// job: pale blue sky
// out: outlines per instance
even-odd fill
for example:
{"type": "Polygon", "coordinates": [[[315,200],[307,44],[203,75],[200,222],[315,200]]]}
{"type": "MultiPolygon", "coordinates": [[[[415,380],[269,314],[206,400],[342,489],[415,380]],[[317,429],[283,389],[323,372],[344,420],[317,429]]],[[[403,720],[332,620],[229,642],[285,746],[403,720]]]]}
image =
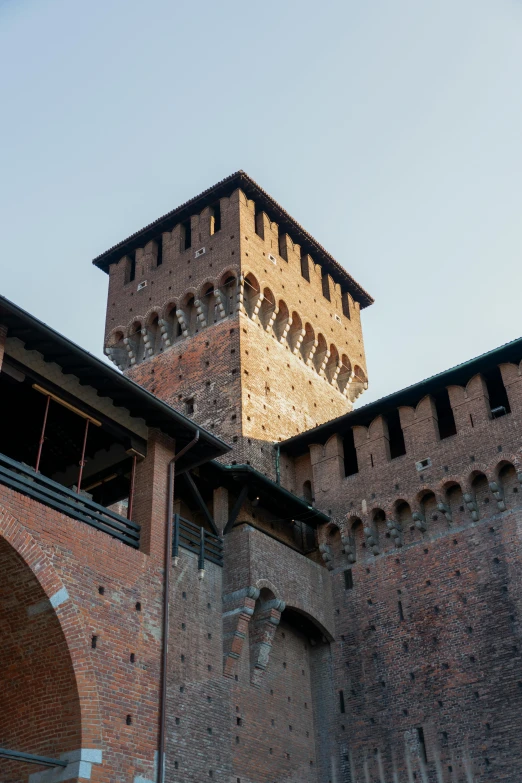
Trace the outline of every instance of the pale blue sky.
{"type": "Polygon", "coordinates": [[[234,0],[187,2],[120,0],[0,0],[0,211],[2,226],[2,293],[93,352],[101,356],[107,277],[91,265],[92,257],[235,170],[244,168],[329,250],[375,298],[376,303],[362,314],[371,389],[359,400],[363,404],[521,335],[522,231],[522,2],[511,0],[268,0],[260,4],[234,0]]]}

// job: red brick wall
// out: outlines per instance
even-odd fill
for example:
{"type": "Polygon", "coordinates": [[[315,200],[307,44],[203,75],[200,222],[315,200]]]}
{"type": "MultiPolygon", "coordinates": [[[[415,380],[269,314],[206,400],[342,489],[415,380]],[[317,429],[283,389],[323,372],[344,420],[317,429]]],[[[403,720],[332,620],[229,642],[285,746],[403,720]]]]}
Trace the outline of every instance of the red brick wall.
{"type": "MultiPolygon", "coordinates": [[[[26,563],[25,601],[43,594],[50,598],[64,587],[69,597],[54,610],[35,618],[34,630],[39,632],[38,645],[25,663],[32,665],[34,676],[49,670],[49,685],[42,684],[54,700],[53,688],[57,688],[63,702],[57,706],[29,698],[33,679],[22,672],[25,690],[19,693],[35,716],[34,735],[14,732],[7,739],[14,749],[29,752],[44,748],[56,755],[72,748],[94,748],[103,752],[103,764],[92,766],[92,780],[102,782],[130,780],[140,774],[146,779],[153,779],[158,736],[159,661],[161,633],[163,551],[158,549],[150,556],[132,549],[107,535],[0,485],[0,539],[3,551],[9,543],[26,563]],[[67,663],[65,643],[74,669],[81,713],[81,739],[66,707],[73,687],[67,663]],[[52,722],[47,717],[41,710],[52,711],[52,722]],[[43,587],[36,588],[33,572],[43,587]],[[93,635],[97,637],[96,648],[91,647],[93,635]],[[132,724],[125,723],[129,714],[132,724]]],[[[2,602],[17,611],[2,569],[2,602]]],[[[33,638],[30,624],[22,629],[24,655],[29,655],[33,638]]],[[[3,714],[12,715],[12,705],[4,706],[5,689],[0,696],[3,714]]],[[[164,525],[165,501],[161,505],[164,525]]],[[[4,771],[4,761],[0,759],[0,770],[4,771]]]]}
{"type": "Polygon", "coordinates": [[[336,624],[334,652],[334,689],[343,692],[346,712],[337,716],[336,740],[343,781],[351,774],[361,779],[386,779],[408,779],[408,763],[418,779],[437,780],[517,780],[522,751],[518,728],[518,702],[521,645],[520,524],[522,520],[520,375],[514,365],[503,365],[512,413],[492,420],[484,385],[477,376],[464,387],[449,388],[458,433],[440,441],[434,408],[427,397],[414,409],[400,408],[407,453],[390,460],[385,422],[378,417],[368,428],[354,428],[360,472],[344,478],[342,440],[335,435],[324,445],[310,446],[316,503],[331,514],[343,538],[320,529],[320,540],[331,547],[329,566],[332,580],[336,624]],[[423,729],[429,760],[424,771],[417,729],[423,729]],[[354,587],[346,590],[344,571],[351,568],[354,587]],[[415,462],[429,458],[429,467],[418,472],[415,462]],[[387,522],[399,529],[399,548],[387,522]],[[363,524],[354,530],[352,526],[359,518],[363,524]]]}

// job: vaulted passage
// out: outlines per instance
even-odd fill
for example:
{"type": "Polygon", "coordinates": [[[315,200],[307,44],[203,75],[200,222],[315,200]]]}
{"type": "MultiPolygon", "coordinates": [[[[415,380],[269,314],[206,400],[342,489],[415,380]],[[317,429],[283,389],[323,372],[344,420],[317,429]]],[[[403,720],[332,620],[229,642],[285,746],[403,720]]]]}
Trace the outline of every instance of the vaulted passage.
{"type": "MultiPolygon", "coordinates": [[[[57,759],[65,752],[81,748],[81,725],[79,699],[75,677],[67,644],[57,617],[45,593],[30,568],[6,541],[0,537],[0,748],[57,759]]],[[[0,780],[4,783],[25,783],[30,775],[47,767],[0,757],[0,780]]]]}

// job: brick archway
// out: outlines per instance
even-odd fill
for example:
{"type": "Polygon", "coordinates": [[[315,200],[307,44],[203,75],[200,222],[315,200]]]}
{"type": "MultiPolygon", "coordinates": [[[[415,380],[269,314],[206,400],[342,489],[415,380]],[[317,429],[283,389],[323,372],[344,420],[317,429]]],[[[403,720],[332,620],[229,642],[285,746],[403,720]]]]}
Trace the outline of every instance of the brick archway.
{"type": "MultiPolygon", "coordinates": [[[[3,605],[4,641],[11,649],[11,656],[4,655],[0,669],[0,678],[5,677],[4,695],[8,684],[18,689],[18,707],[11,702],[5,721],[5,742],[14,750],[55,758],[66,752],[84,749],[101,749],[101,726],[96,678],[90,661],[87,635],[78,611],[58,573],[49,558],[35,539],[24,526],[0,505],[0,557],[2,564],[0,579],[0,599],[3,605]]],[[[13,780],[18,782],[20,772],[15,770],[13,780]]]]}

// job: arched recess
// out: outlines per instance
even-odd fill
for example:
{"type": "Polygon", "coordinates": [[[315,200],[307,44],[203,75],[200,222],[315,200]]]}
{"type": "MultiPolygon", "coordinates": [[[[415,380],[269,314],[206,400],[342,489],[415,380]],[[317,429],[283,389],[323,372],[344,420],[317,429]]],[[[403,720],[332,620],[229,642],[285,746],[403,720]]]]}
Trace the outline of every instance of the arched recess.
{"type": "Polygon", "coordinates": [[[225,317],[234,313],[236,308],[237,288],[237,277],[231,272],[227,272],[222,275],[219,285],[219,293],[223,308],[224,315],[225,317]]]}
{"type": "Polygon", "coordinates": [[[202,310],[206,325],[209,326],[220,320],[217,308],[218,301],[214,291],[215,291],[213,283],[206,283],[202,289],[200,299],[202,310]]]}
{"type": "Polygon", "coordinates": [[[289,348],[294,353],[299,347],[302,336],[302,322],[300,316],[294,311],[291,316],[292,320],[289,330],[286,337],[289,348]]]}
{"type": "Polygon", "coordinates": [[[199,324],[197,316],[198,315],[196,307],[194,295],[189,293],[185,298],[184,304],[181,306],[184,314],[184,318],[189,336],[194,335],[199,329],[199,324]]]}
{"type": "Polygon", "coordinates": [[[375,545],[379,551],[377,553],[372,545],[372,551],[376,554],[384,552],[393,547],[390,543],[387,537],[388,531],[386,525],[386,514],[382,509],[378,508],[373,510],[371,515],[372,521],[373,536],[375,540],[375,545]]]}
{"type": "Polygon", "coordinates": [[[110,360],[122,371],[128,367],[129,363],[129,355],[124,342],[124,336],[123,331],[119,330],[109,336],[107,343],[106,351],[105,351],[110,360]]]}
{"type": "Polygon", "coordinates": [[[129,328],[128,337],[128,341],[131,351],[129,354],[130,360],[130,364],[134,365],[140,363],[145,357],[145,346],[142,331],[143,325],[140,320],[134,320],[129,328]]]}
{"type": "Polygon", "coordinates": [[[446,531],[448,528],[448,524],[444,514],[438,510],[438,505],[435,494],[431,490],[423,493],[420,499],[421,510],[426,521],[427,531],[429,535],[434,535],[446,531]]]}
{"type": "Polygon", "coordinates": [[[461,486],[456,482],[452,482],[445,485],[445,494],[446,504],[450,512],[453,525],[463,525],[466,520],[466,507],[461,486]]]}
{"type": "Polygon", "coordinates": [[[311,504],[314,500],[313,494],[312,485],[310,480],[306,480],[303,484],[302,496],[304,500],[311,504]]]}
{"type": "MultiPolygon", "coordinates": [[[[57,759],[63,754],[83,748],[101,749],[100,717],[96,680],[87,651],[89,646],[86,633],[78,612],[50,560],[33,538],[13,517],[0,507],[0,626],[0,734],[4,748],[57,759]]],[[[18,783],[39,770],[39,766],[1,759],[0,766],[2,783],[18,783]]]]}
{"type": "Polygon", "coordinates": [[[328,350],[326,340],[323,334],[319,333],[317,339],[317,347],[315,353],[313,357],[313,362],[316,372],[320,373],[323,370],[328,358],[327,356],[328,350]]]}
{"type": "Polygon", "coordinates": [[[352,382],[350,385],[349,392],[350,400],[353,402],[361,395],[368,385],[366,375],[359,365],[354,366],[352,382]]]}
{"type": "Polygon", "coordinates": [[[416,542],[422,539],[422,532],[415,526],[410,505],[407,501],[400,499],[395,502],[394,509],[395,518],[402,528],[402,534],[404,544],[416,542]]]}
{"type": "Polygon", "coordinates": [[[332,343],[330,346],[330,354],[327,360],[325,368],[325,374],[329,383],[333,384],[338,374],[339,354],[337,348],[332,343]]]}
{"type": "Polygon", "coordinates": [[[182,329],[176,314],[177,306],[175,303],[170,303],[165,310],[165,317],[162,323],[165,337],[164,342],[168,345],[173,344],[174,342],[182,337],[182,329]]]}
{"type": "Polygon", "coordinates": [[[263,298],[259,313],[259,319],[263,327],[266,331],[271,326],[273,315],[276,308],[275,298],[273,293],[270,289],[266,288],[263,291],[263,298]]]}
{"type": "Polygon", "coordinates": [[[244,284],[244,297],[243,301],[246,312],[249,317],[253,319],[260,296],[260,286],[255,276],[250,273],[245,277],[244,284]]]}
{"type": "Polygon", "coordinates": [[[471,487],[473,498],[475,502],[479,518],[483,518],[488,516],[496,511],[494,507],[490,509],[491,501],[491,493],[488,480],[485,474],[480,471],[477,471],[472,474],[471,481],[471,487]]]}
{"type": "Polygon", "coordinates": [[[352,557],[349,557],[350,562],[356,562],[359,560],[363,560],[367,556],[364,532],[364,527],[362,521],[359,517],[351,517],[349,520],[349,528],[350,548],[352,557]]]}
{"type": "Polygon", "coordinates": [[[501,486],[505,502],[507,508],[519,506],[522,502],[520,485],[514,465],[510,462],[504,461],[497,466],[498,482],[501,486]]]}
{"type": "Polygon", "coordinates": [[[278,307],[278,312],[274,324],[274,333],[278,341],[281,342],[286,335],[288,330],[289,312],[287,305],[283,300],[279,300],[278,307]]]}
{"type": "Polygon", "coordinates": [[[337,383],[340,391],[344,393],[349,382],[351,375],[352,369],[350,360],[344,353],[341,358],[341,367],[337,379],[337,383]]]}
{"type": "Polygon", "coordinates": [[[162,340],[158,314],[154,311],[147,320],[146,333],[144,336],[145,356],[153,356],[158,354],[163,348],[163,340],[162,340]]]}
{"type": "Polygon", "coordinates": [[[310,359],[315,345],[315,335],[314,331],[312,327],[309,323],[306,323],[304,329],[305,327],[305,333],[302,340],[300,347],[300,352],[303,359],[306,363],[310,359]]]}

